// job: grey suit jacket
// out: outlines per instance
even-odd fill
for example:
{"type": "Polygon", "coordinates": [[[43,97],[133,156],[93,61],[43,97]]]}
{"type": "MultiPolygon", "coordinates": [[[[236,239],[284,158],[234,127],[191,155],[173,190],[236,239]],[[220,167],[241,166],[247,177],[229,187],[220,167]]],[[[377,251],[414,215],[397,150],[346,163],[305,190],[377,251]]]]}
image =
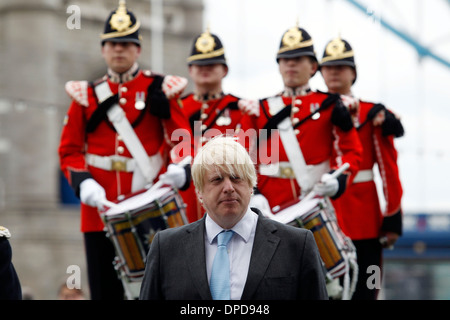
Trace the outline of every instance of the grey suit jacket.
{"type": "MultiPolygon", "coordinates": [[[[323,269],[318,249],[311,231],[282,224],[264,217],[259,210],[252,208],[259,215],[255,235],[248,274],[241,300],[283,300],[306,299],[328,299],[323,269]]],[[[140,293],[140,300],[208,300],[212,299],[207,277],[204,239],[205,233],[205,224],[204,218],[185,226],[163,230],[157,233],[152,242],[146,261],[146,267],[140,293]]]]}

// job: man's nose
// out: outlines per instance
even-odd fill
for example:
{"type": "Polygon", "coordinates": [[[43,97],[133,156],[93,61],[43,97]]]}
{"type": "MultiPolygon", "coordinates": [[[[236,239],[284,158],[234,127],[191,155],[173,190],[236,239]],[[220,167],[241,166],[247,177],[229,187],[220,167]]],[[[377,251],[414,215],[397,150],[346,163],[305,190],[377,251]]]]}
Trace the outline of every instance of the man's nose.
{"type": "Polygon", "coordinates": [[[228,177],[227,176],[224,180],[224,185],[223,189],[225,193],[235,192],[234,191],[234,186],[230,178],[228,177]]]}

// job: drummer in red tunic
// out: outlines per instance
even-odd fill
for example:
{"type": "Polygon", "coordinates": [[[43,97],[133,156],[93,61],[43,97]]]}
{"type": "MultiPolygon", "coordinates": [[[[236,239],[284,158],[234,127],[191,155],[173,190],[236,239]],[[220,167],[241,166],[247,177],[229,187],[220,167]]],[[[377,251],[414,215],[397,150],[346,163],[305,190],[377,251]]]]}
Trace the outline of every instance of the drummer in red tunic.
{"type": "MultiPolygon", "coordinates": [[[[248,131],[251,119],[238,108],[237,102],[240,98],[228,93],[224,93],[222,86],[222,81],[228,73],[228,67],[222,42],[218,36],[207,30],[194,39],[190,56],[187,59],[190,76],[194,83],[194,92],[190,93],[182,98],[183,112],[189,120],[193,136],[198,147],[213,137],[221,134],[236,135],[244,145],[249,143],[252,132],[248,131]],[[245,138],[246,133],[250,136],[245,138]]],[[[193,184],[192,183],[189,189],[181,194],[187,204],[187,215],[190,222],[195,221],[202,217],[205,211],[198,202],[193,184]]]]}
{"type": "Polygon", "coordinates": [[[256,103],[247,101],[238,103],[240,107],[252,116],[256,128],[264,130],[259,134],[258,151],[258,167],[259,171],[257,193],[253,196],[251,205],[275,214],[285,207],[290,206],[313,189],[318,195],[337,198],[343,194],[347,185],[351,183],[360,165],[362,149],[349,112],[343,105],[339,96],[310,90],[309,79],[314,76],[318,68],[318,63],[314,52],[313,40],[308,32],[302,28],[295,26],[283,33],[276,59],[284,84],[284,90],[275,96],[263,99],[256,103]],[[348,162],[349,168],[337,178],[330,178],[329,174],[344,164],[348,162]]]}
{"type": "MultiPolygon", "coordinates": [[[[81,201],[81,231],[84,235],[91,299],[124,299],[124,290],[113,265],[115,254],[112,242],[105,235],[103,223],[98,210],[103,208],[106,200],[112,201],[118,200],[155,182],[160,174],[165,172],[171,160],[168,156],[160,153],[164,145],[173,147],[180,141],[171,141],[172,134],[177,129],[179,134],[183,129],[189,139],[189,124],[176,100],[187,84],[187,79],[175,76],[166,76],[140,69],[137,61],[141,52],[141,38],[139,34],[140,23],[133,13],[126,8],[125,1],[120,1],[118,8],[109,15],[105,24],[104,32],[101,36],[102,55],[108,67],[106,76],[93,82],[83,81],[71,81],[66,84],[66,90],[72,100],[65,119],[60,141],[59,152],[61,169],[81,201]]],[[[171,165],[165,181],[181,188],[191,180],[183,168],[171,165]]]]}
{"type": "Polygon", "coordinates": [[[351,238],[357,250],[357,258],[359,269],[359,276],[357,288],[353,295],[353,299],[376,299],[378,292],[377,288],[372,289],[367,287],[367,278],[373,274],[366,271],[370,265],[382,266],[382,249],[393,245],[402,233],[402,212],[401,207],[402,189],[397,162],[397,153],[394,143],[394,138],[402,136],[404,132],[400,120],[390,111],[381,104],[368,102],[355,97],[351,89],[357,78],[357,73],[353,50],[348,42],[338,37],[327,44],[320,66],[320,70],[330,93],[340,94],[351,113],[354,125],[357,129],[363,148],[363,158],[359,171],[343,195],[333,202],[336,212],[338,222],[345,234],[351,238]],[[377,164],[382,183],[382,187],[387,208],[382,212],[374,178],[374,170],[377,164]]]}

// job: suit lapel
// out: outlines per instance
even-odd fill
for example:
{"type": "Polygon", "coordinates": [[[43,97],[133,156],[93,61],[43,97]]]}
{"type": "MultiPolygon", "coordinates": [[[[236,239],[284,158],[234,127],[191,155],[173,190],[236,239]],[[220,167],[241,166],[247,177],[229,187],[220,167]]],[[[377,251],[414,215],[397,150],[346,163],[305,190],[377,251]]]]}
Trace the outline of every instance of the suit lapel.
{"type": "Polygon", "coordinates": [[[267,218],[264,218],[261,213],[258,213],[258,222],[255,235],[249,269],[247,279],[241,299],[244,300],[249,300],[253,295],[264,275],[280,240],[274,233],[277,229],[274,225],[268,222],[267,218]]]}
{"type": "Polygon", "coordinates": [[[204,218],[195,223],[191,224],[191,227],[187,229],[186,246],[186,259],[190,274],[197,289],[202,299],[207,300],[211,300],[212,298],[207,278],[206,269],[205,246],[204,241],[205,227],[204,218]]]}

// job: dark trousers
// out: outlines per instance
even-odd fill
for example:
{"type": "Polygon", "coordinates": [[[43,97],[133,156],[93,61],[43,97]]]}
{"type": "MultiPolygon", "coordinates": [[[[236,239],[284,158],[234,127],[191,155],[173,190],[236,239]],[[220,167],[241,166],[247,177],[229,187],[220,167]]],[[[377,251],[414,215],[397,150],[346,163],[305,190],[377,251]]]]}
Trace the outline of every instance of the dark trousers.
{"type": "Polygon", "coordinates": [[[380,267],[380,282],[381,284],[382,266],[382,247],[378,239],[366,239],[362,240],[353,240],[357,253],[358,275],[358,279],[355,291],[352,296],[352,300],[376,300],[379,292],[379,290],[375,288],[369,289],[367,282],[368,278],[375,274],[372,272],[368,271],[368,267],[373,265],[380,267]]]}
{"type": "Polygon", "coordinates": [[[84,240],[87,263],[88,279],[90,290],[90,294],[91,300],[124,300],[124,291],[122,283],[118,276],[117,272],[114,268],[113,262],[116,255],[112,241],[107,237],[105,232],[88,232],[84,234],[84,240]]]}
{"type": "Polygon", "coordinates": [[[12,249],[9,240],[5,237],[0,236],[0,300],[22,300],[22,293],[21,284],[18,276],[14,266],[12,262],[12,249]]]}

